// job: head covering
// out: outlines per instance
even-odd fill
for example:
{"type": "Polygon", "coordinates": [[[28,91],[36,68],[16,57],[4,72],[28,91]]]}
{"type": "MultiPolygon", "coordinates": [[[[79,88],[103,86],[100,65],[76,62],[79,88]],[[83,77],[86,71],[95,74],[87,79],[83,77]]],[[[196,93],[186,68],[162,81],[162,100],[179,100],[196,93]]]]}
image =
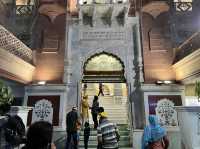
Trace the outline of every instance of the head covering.
{"type": "Polygon", "coordinates": [[[154,115],[149,115],[149,125],[145,127],[142,140],[142,149],[146,149],[145,148],[148,144],[149,142],[153,142],[157,141],[162,138],[166,135],[166,130],[162,127],[159,125],[157,117],[154,115]]]}
{"type": "Polygon", "coordinates": [[[99,113],[104,112],[104,108],[103,107],[99,107],[98,111],[99,113]]]}
{"type": "Polygon", "coordinates": [[[72,110],[77,110],[78,109],[75,105],[74,107],[73,105],[72,110]]]}
{"type": "Polygon", "coordinates": [[[98,116],[106,118],[108,117],[108,114],[105,112],[102,112],[98,114],[100,115],[98,116]]]}
{"type": "Polygon", "coordinates": [[[84,99],[88,99],[88,95],[84,95],[83,98],[84,99]]]}

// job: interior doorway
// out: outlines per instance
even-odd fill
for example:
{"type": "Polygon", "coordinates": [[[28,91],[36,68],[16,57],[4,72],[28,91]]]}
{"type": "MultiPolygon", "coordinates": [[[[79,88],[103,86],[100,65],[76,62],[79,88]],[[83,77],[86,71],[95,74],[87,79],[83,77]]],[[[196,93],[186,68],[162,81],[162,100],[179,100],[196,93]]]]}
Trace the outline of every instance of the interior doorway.
{"type": "MultiPolygon", "coordinates": [[[[128,118],[127,113],[128,113],[127,109],[128,105],[127,107],[128,96],[127,87],[126,83],[106,83],[100,82],[102,83],[98,83],[94,82],[96,83],[82,83],[82,88],[81,99],[82,99],[84,95],[88,95],[88,101],[90,106],[92,106],[92,103],[95,95],[97,95],[99,99],[99,103],[100,107],[104,107],[105,112],[109,113],[108,114],[109,120],[113,121],[114,123],[121,124],[127,124],[128,118]],[[100,84],[102,85],[102,90],[103,92],[104,93],[99,95],[99,88],[100,84]]],[[[90,109],[89,111],[89,123],[92,124],[93,124],[91,113],[90,109]]]]}

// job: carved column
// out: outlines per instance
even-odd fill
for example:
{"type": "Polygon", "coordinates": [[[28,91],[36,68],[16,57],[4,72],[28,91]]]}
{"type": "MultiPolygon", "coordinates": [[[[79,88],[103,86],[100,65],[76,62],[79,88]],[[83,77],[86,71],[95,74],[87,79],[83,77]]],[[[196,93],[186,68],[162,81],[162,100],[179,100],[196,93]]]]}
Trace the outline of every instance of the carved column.
{"type": "Polygon", "coordinates": [[[136,37],[137,40],[135,44],[137,44],[138,56],[138,60],[139,64],[138,67],[139,65],[139,70],[140,82],[144,82],[143,71],[143,64],[142,53],[141,40],[140,33],[140,29],[139,18],[137,19],[138,23],[136,25],[136,31],[137,39],[136,37]]]}
{"type": "Polygon", "coordinates": [[[71,20],[68,19],[71,19],[70,16],[67,15],[67,20],[68,20],[66,24],[66,35],[65,50],[64,65],[64,71],[63,82],[68,84],[69,82],[70,84],[71,69],[71,42],[69,42],[72,37],[71,36],[71,27],[70,29],[71,20]]]}

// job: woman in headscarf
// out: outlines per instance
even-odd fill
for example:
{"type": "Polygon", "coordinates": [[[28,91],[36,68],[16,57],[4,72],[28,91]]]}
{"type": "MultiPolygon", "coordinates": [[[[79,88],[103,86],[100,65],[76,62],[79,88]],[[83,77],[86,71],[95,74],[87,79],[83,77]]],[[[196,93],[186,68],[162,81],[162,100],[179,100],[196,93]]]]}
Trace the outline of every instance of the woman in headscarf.
{"type": "Polygon", "coordinates": [[[159,125],[157,117],[154,115],[149,115],[149,125],[145,127],[142,140],[142,149],[167,149],[169,145],[169,142],[166,136],[166,130],[162,127],[159,125]]]}
{"type": "Polygon", "coordinates": [[[83,127],[86,121],[87,123],[89,120],[89,106],[88,99],[88,95],[84,95],[81,103],[82,111],[82,123],[83,127]]]}

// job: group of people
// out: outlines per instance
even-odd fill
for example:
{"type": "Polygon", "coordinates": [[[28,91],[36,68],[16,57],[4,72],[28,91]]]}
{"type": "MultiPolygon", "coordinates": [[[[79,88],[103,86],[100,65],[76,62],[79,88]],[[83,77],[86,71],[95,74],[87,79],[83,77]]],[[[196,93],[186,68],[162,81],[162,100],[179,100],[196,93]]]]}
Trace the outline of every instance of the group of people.
{"type": "MultiPolygon", "coordinates": [[[[118,130],[115,124],[114,124],[108,120],[108,117],[106,112],[104,112],[104,108],[99,106],[98,100],[98,96],[94,96],[92,107],[91,106],[92,115],[94,123],[94,129],[97,129],[97,140],[98,142],[97,149],[115,149],[119,148],[118,142],[120,137],[119,134],[118,130]],[[97,120],[97,116],[99,116],[99,121],[97,120]]],[[[169,141],[167,137],[166,130],[160,125],[156,116],[154,115],[150,115],[149,118],[149,123],[150,124],[145,127],[142,139],[142,149],[167,149],[169,146],[169,141]]],[[[89,120],[83,120],[84,124],[84,141],[85,149],[89,148],[88,147],[88,142],[90,134],[90,127],[88,121],[89,120]]],[[[78,145],[78,133],[79,132],[75,131],[76,137],[73,138],[75,147],[73,148],[76,149],[78,145]]],[[[67,132],[68,136],[67,145],[68,148],[70,142],[71,136],[70,138],[71,133],[67,132]]],[[[78,115],[76,109],[72,109],[72,112],[76,113],[76,121],[78,121],[78,115]]],[[[70,123],[72,121],[68,119],[68,115],[69,117],[71,112],[67,115],[67,123],[70,123]]],[[[89,106],[89,104],[85,101],[83,101],[85,106],[89,106]]],[[[86,96],[85,98],[84,96],[84,100],[87,100],[86,96]]],[[[78,126],[74,124],[74,127],[78,126]]],[[[88,117],[88,110],[87,112],[86,111],[88,117]]],[[[82,112],[84,111],[83,109],[82,112]]]]}
{"type": "Polygon", "coordinates": [[[86,93],[87,84],[84,84],[84,90],[83,97],[81,101],[81,115],[79,120],[79,118],[76,107],[73,107],[71,111],[67,114],[66,122],[67,128],[67,136],[66,149],[70,148],[72,145],[73,147],[72,148],[77,149],[78,145],[79,138],[79,134],[78,132],[81,127],[84,129],[84,145],[85,149],[89,148],[88,147],[88,143],[90,134],[89,114],[89,110],[91,110],[92,119],[94,124],[94,130],[97,130],[97,137],[98,143],[97,148],[101,149],[105,149],[108,148],[113,149],[118,148],[119,134],[116,125],[109,121],[107,118],[108,117],[106,112],[104,112],[104,108],[99,106],[99,102],[98,100],[99,95],[105,96],[104,95],[103,90],[103,86],[100,82],[99,87],[99,91],[98,96],[95,95],[91,106],[89,105],[88,96],[86,93]],[[72,137],[73,141],[72,143],[71,139],[72,137]],[[99,121],[98,119],[99,116],[99,121]]]}
{"type": "MultiPolygon", "coordinates": [[[[96,112],[95,114],[98,114],[99,118],[99,120],[97,120],[97,116],[94,117],[96,118],[95,121],[93,117],[93,119],[95,123],[94,128],[95,129],[97,130],[97,142],[98,140],[97,148],[100,149],[117,149],[119,148],[118,143],[120,136],[116,125],[108,120],[108,116],[103,107],[99,107],[96,109],[97,107],[95,107],[96,112]]],[[[79,131],[79,125],[81,125],[78,115],[77,108],[73,106],[72,111],[70,111],[67,115],[66,121],[67,129],[67,134],[66,149],[72,149],[70,148],[77,149],[78,148],[79,136],[78,129],[79,131]]],[[[85,149],[89,148],[88,147],[88,143],[90,135],[90,125],[88,121],[85,121],[83,131],[84,129],[84,145],[85,149]]],[[[97,102],[98,98],[95,97],[93,102],[94,104],[94,101],[97,102]]]]}
{"type": "Polygon", "coordinates": [[[38,121],[30,125],[26,133],[25,125],[24,125],[22,120],[19,116],[15,115],[6,115],[7,117],[4,123],[2,123],[1,128],[0,148],[3,149],[50,149],[56,149],[56,147],[52,142],[53,130],[53,126],[51,123],[44,121],[38,121]]]}
{"type": "MultiPolygon", "coordinates": [[[[65,149],[78,149],[79,139],[79,130],[82,129],[84,130],[84,145],[85,149],[88,149],[88,143],[90,135],[90,130],[91,130],[89,122],[89,109],[91,109],[91,113],[94,125],[94,128],[97,132],[97,139],[98,143],[97,145],[97,149],[119,149],[119,141],[120,137],[118,129],[115,124],[108,120],[108,116],[103,107],[99,106],[98,96],[94,96],[93,103],[92,101],[92,106],[89,106],[88,99],[88,95],[85,94],[81,102],[81,119],[79,115],[77,107],[73,107],[71,111],[67,114],[66,119],[66,127],[67,137],[66,142],[65,149]]],[[[14,147],[20,144],[25,144],[22,149],[56,149],[56,146],[52,142],[53,131],[53,127],[51,123],[43,121],[39,121],[31,124],[25,136],[25,127],[22,120],[19,116],[8,116],[7,124],[3,126],[5,129],[5,137],[7,144],[5,145],[5,149],[14,149],[14,147]]],[[[154,115],[149,115],[149,124],[145,127],[142,139],[142,149],[167,149],[169,145],[169,140],[167,139],[166,130],[159,125],[157,117],[154,115]]]]}
{"type": "MultiPolygon", "coordinates": [[[[94,130],[97,130],[98,146],[99,149],[104,148],[106,149],[106,146],[109,146],[109,148],[118,148],[119,135],[118,130],[115,124],[111,123],[107,118],[107,113],[105,112],[103,107],[99,107],[98,95],[97,97],[95,94],[91,107],[89,104],[88,99],[88,95],[84,94],[83,98],[81,101],[81,118],[79,118],[76,107],[73,107],[71,111],[67,114],[66,122],[67,128],[67,136],[66,149],[70,148],[72,145],[73,147],[72,148],[77,149],[78,145],[79,138],[79,134],[78,132],[81,127],[84,129],[84,143],[85,149],[89,148],[88,147],[88,143],[90,134],[89,113],[89,109],[91,109],[91,113],[94,125],[94,130]],[[107,131],[111,129],[113,132],[107,131]],[[71,139],[72,137],[73,141],[72,143],[71,139]],[[99,116],[99,121],[98,119],[99,116]],[[82,118],[82,123],[81,121],[82,118]]],[[[102,90],[102,86],[100,86],[99,94],[97,95],[103,94],[102,90]]]]}

